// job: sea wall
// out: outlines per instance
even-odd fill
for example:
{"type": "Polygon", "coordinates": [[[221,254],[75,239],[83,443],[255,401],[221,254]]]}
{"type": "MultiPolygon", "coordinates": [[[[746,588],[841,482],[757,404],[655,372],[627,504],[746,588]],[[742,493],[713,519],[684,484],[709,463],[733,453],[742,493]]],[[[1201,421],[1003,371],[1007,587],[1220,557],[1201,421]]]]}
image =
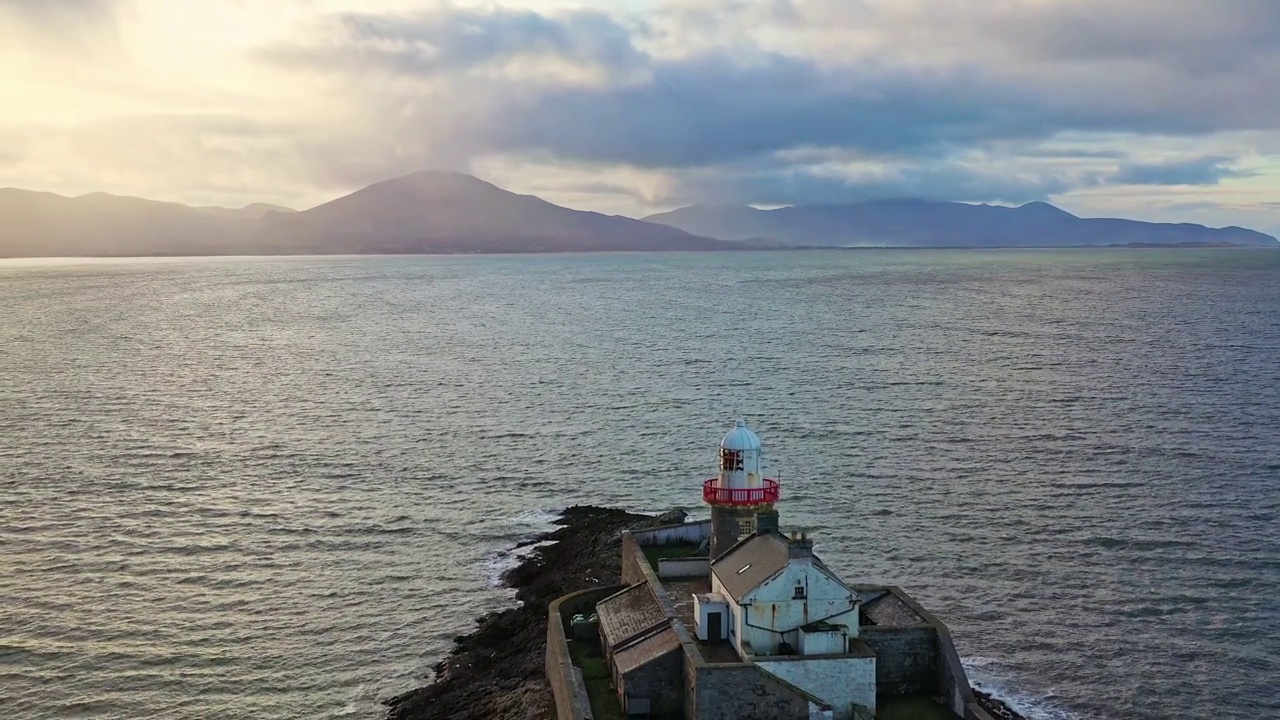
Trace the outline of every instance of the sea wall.
{"type": "Polygon", "coordinates": [[[645,581],[644,568],[648,567],[648,562],[640,546],[631,532],[625,531],[621,533],[621,579],[623,583],[630,585],[645,581]]]}
{"type": "Polygon", "coordinates": [[[548,609],[545,671],[553,696],[558,720],[589,720],[593,718],[584,680],[580,671],[573,665],[569,652],[567,636],[567,623],[574,615],[590,613],[597,602],[625,588],[622,584],[604,587],[597,587],[568,594],[550,602],[548,609]]]}
{"type": "Polygon", "coordinates": [[[657,574],[659,578],[687,578],[706,577],[710,575],[710,559],[706,557],[692,557],[688,558],[668,558],[659,560],[657,574]]]}
{"type": "Polygon", "coordinates": [[[634,531],[632,535],[637,543],[642,546],[651,546],[689,544],[698,544],[710,537],[711,527],[711,519],[671,525],[651,529],[634,531]]]}
{"type": "Polygon", "coordinates": [[[968,720],[994,720],[982,706],[973,692],[964,669],[946,626],[938,625],[938,652],[939,656],[937,665],[939,693],[953,713],[968,720]]]}
{"type": "Polygon", "coordinates": [[[937,674],[937,632],[934,626],[923,625],[911,627],[887,627],[865,626],[859,629],[859,638],[876,653],[876,681],[880,693],[896,696],[934,693],[937,674]]]}

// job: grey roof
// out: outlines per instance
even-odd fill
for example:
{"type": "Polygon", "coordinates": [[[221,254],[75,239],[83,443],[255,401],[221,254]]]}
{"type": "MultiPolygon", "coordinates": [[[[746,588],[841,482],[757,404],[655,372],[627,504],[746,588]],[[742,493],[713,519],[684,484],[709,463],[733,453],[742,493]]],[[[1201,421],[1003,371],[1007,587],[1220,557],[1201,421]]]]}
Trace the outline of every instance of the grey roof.
{"type": "Polygon", "coordinates": [[[675,631],[668,624],[665,628],[643,639],[631,646],[616,652],[614,660],[618,675],[624,675],[670,653],[680,649],[680,641],[675,631]]]}
{"type": "Polygon", "coordinates": [[[788,545],[785,538],[775,533],[761,533],[740,542],[713,561],[711,569],[734,601],[740,601],[745,594],[786,568],[789,560],[788,545]]]}
{"type": "Polygon", "coordinates": [[[606,647],[613,648],[651,628],[659,623],[667,620],[666,616],[654,595],[646,583],[639,583],[596,603],[596,612],[599,619],[601,635],[606,647]]]}
{"type": "Polygon", "coordinates": [[[893,593],[887,592],[863,604],[863,613],[873,624],[881,626],[907,626],[927,624],[928,620],[922,617],[893,593]]]}

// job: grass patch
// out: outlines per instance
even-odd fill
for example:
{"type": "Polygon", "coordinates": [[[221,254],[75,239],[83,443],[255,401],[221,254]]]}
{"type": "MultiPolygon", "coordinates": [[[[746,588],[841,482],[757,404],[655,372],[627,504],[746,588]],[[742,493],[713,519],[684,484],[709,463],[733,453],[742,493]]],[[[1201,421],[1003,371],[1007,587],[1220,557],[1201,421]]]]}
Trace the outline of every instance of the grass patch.
{"type": "Polygon", "coordinates": [[[651,566],[656,572],[659,560],[693,557],[698,555],[699,544],[681,544],[677,545],[643,546],[643,551],[651,566]]]}
{"type": "Polygon", "coordinates": [[[610,671],[597,643],[589,640],[576,640],[568,643],[571,660],[582,671],[593,713],[597,720],[624,720],[622,710],[614,690],[610,671]]]}

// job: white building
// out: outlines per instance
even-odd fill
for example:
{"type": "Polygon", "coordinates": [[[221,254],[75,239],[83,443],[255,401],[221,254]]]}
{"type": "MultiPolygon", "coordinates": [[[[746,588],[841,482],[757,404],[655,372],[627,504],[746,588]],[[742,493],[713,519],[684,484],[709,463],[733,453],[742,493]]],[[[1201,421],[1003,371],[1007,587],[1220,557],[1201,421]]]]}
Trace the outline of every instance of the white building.
{"type": "MultiPolygon", "coordinates": [[[[719,475],[702,481],[703,499],[711,508],[710,519],[622,533],[622,586],[592,600],[598,620],[598,643],[611,671],[613,689],[626,716],[662,720],[724,720],[729,717],[768,720],[864,720],[878,716],[975,720],[992,720],[976,700],[945,626],[897,588],[875,585],[848,586],[814,554],[812,542],[803,534],[783,535],[774,505],[779,499],[780,484],[762,473],[760,440],[739,420],[719,444],[719,475]]],[[[579,720],[587,715],[572,709],[587,696],[583,679],[555,674],[568,650],[556,655],[549,648],[549,676],[563,677],[560,720],[579,720]]]]}
{"type": "Polygon", "coordinates": [[[855,704],[874,712],[876,700],[875,654],[859,640],[859,596],[812,554],[812,544],[805,536],[787,538],[776,530],[776,516],[764,515],[758,532],[736,544],[711,563],[711,594],[696,600],[699,639],[711,640],[715,632],[713,613],[722,608],[728,614],[722,637],[732,643],[742,658],[831,705],[837,718],[850,718],[855,704]]]}

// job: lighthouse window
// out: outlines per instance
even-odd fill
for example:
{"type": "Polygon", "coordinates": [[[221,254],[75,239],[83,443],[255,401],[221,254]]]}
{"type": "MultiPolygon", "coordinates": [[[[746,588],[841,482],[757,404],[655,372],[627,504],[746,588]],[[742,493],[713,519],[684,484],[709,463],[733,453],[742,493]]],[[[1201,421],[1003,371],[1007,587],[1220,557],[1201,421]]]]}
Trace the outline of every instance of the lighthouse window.
{"type": "Polygon", "coordinates": [[[729,450],[722,450],[721,465],[721,469],[727,471],[742,470],[744,466],[743,463],[743,455],[741,451],[729,450]]]}

